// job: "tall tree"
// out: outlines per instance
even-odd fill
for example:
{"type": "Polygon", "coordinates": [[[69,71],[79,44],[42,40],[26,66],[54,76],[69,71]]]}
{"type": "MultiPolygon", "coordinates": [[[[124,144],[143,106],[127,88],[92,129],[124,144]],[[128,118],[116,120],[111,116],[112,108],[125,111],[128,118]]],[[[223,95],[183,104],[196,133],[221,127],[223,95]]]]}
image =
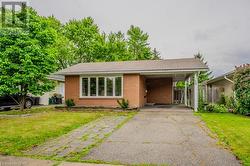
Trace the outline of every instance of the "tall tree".
{"type": "Polygon", "coordinates": [[[105,59],[105,61],[121,61],[128,60],[132,57],[130,57],[128,52],[126,38],[125,40],[124,34],[119,31],[118,33],[112,33],[112,32],[106,36],[105,42],[107,53],[105,59]]]}
{"type": "MultiPolygon", "coordinates": [[[[202,71],[199,73],[198,82],[201,83],[212,78],[212,71],[202,71]]],[[[198,59],[205,64],[208,65],[207,60],[206,62],[203,56],[199,51],[198,53],[193,56],[198,59]]]]}
{"type": "Polygon", "coordinates": [[[53,52],[55,60],[56,60],[57,64],[57,69],[63,69],[68,67],[76,63],[76,57],[75,52],[76,54],[76,47],[75,47],[73,42],[64,35],[65,31],[62,25],[59,20],[58,20],[53,16],[51,16],[43,19],[46,19],[50,27],[56,30],[57,33],[56,34],[55,40],[52,46],[51,47],[51,51],[53,52]]]}
{"type": "Polygon", "coordinates": [[[67,23],[64,27],[66,37],[72,41],[76,49],[76,56],[73,57],[77,63],[83,62],[106,61],[117,61],[132,60],[155,59],[159,59],[159,53],[156,49],[152,50],[148,42],[148,34],[145,33],[138,27],[131,26],[127,33],[128,38],[126,39],[123,33],[119,32],[115,33],[112,32],[108,34],[104,33],[101,34],[98,27],[94,22],[94,21],[90,16],[81,20],[72,20],[67,23]]]}
{"type": "Polygon", "coordinates": [[[25,109],[24,108],[24,103],[26,99],[27,94],[30,93],[36,95],[41,95],[45,92],[52,90],[54,87],[54,83],[47,78],[50,73],[54,72],[56,67],[54,58],[51,52],[50,48],[54,41],[56,32],[53,28],[50,27],[46,19],[37,15],[36,11],[29,9],[29,20],[28,25],[24,28],[1,28],[0,31],[0,95],[6,95],[17,94],[20,96],[20,100],[16,101],[21,106],[21,110],[25,109]]]}
{"type": "Polygon", "coordinates": [[[65,28],[65,35],[73,42],[76,47],[76,58],[78,63],[83,62],[89,62],[96,61],[97,58],[94,56],[96,56],[95,51],[97,42],[101,40],[101,34],[100,36],[98,25],[94,24],[94,20],[90,17],[88,17],[81,20],[72,20],[67,23],[64,28],[65,28]]]}
{"type": "Polygon", "coordinates": [[[139,27],[136,27],[132,25],[128,31],[127,30],[128,42],[128,46],[129,52],[134,60],[140,60],[149,59],[153,59],[153,55],[150,47],[148,41],[148,34],[143,32],[139,27]]]}

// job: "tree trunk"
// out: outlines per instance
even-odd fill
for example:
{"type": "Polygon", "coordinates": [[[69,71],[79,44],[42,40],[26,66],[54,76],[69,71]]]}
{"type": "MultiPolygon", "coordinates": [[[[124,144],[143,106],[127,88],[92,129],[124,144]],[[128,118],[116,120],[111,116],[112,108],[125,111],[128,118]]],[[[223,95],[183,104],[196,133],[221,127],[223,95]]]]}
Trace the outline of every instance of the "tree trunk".
{"type": "Polygon", "coordinates": [[[20,103],[19,101],[20,105],[20,111],[23,111],[25,107],[25,102],[27,94],[27,89],[28,85],[27,84],[23,84],[22,86],[21,84],[21,90],[22,92],[20,96],[20,103]]]}
{"type": "Polygon", "coordinates": [[[20,111],[23,111],[25,107],[25,103],[26,95],[21,95],[20,99],[21,97],[20,102],[20,111]]]}

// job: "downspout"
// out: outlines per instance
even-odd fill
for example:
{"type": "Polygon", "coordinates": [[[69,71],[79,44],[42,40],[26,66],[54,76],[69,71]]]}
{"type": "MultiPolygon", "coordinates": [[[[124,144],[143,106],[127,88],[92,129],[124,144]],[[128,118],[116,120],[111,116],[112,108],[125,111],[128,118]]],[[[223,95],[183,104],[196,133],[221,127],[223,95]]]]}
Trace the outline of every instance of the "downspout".
{"type": "MultiPolygon", "coordinates": [[[[225,79],[233,84],[235,83],[231,80],[232,79],[227,78],[226,74],[224,77],[225,79]]],[[[236,97],[236,95],[234,89],[233,90],[233,94],[234,100],[236,97]]]]}

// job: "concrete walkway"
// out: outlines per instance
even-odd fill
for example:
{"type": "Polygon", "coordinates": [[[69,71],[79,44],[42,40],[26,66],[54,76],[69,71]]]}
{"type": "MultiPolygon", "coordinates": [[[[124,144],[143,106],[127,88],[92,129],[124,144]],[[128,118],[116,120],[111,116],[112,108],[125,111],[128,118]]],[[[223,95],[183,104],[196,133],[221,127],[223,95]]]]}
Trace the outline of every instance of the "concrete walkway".
{"type": "Polygon", "coordinates": [[[180,165],[210,165],[227,166],[240,165],[238,160],[229,151],[224,149],[215,144],[217,141],[209,136],[208,129],[206,128],[198,117],[194,116],[191,110],[183,107],[171,107],[167,108],[149,108],[141,110],[138,114],[121,128],[115,132],[99,146],[95,148],[86,156],[82,159],[93,160],[100,160],[108,162],[119,162],[125,164],[157,164],[180,165]]]}
{"type": "Polygon", "coordinates": [[[66,158],[73,157],[75,153],[79,153],[95,144],[101,140],[108,134],[109,134],[120,124],[128,117],[124,116],[105,116],[103,117],[98,119],[74,130],[62,136],[55,139],[50,140],[41,145],[38,146],[26,152],[27,155],[45,156],[62,157],[66,158]]]}

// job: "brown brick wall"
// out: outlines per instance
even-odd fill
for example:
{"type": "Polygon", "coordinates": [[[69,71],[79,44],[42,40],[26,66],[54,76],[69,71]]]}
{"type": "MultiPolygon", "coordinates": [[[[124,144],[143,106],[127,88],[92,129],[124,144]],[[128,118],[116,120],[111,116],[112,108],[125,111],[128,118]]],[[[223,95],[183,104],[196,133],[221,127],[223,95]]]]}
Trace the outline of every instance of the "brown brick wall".
{"type": "Polygon", "coordinates": [[[146,90],[145,77],[144,76],[140,76],[140,81],[139,86],[140,84],[139,91],[139,103],[140,107],[142,107],[146,104],[147,100],[146,95],[146,90]]]}
{"type": "Polygon", "coordinates": [[[172,102],[172,78],[151,78],[146,80],[147,90],[147,102],[150,103],[168,104],[171,104],[172,102]]]}
{"type": "MultiPolygon", "coordinates": [[[[117,98],[80,98],[80,80],[79,82],[80,77],[77,75],[73,76],[66,76],[65,79],[65,99],[70,99],[70,98],[74,99],[76,105],[91,106],[95,106],[114,107],[118,107],[117,100],[117,98]]],[[[139,107],[144,105],[143,99],[143,92],[145,92],[144,83],[144,77],[142,77],[138,74],[125,74],[123,77],[123,96],[124,98],[129,100],[130,107],[139,107]]]]}
{"type": "Polygon", "coordinates": [[[140,105],[139,93],[140,79],[140,75],[138,74],[125,74],[123,78],[124,82],[123,86],[124,88],[124,98],[129,100],[129,103],[130,107],[139,107],[140,105]]]}
{"type": "Polygon", "coordinates": [[[74,100],[76,103],[79,97],[79,76],[65,76],[65,100],[70,99],[74,99],[74,100]]]}
{"type": "Polygon", "coordinates": [[[89,106],[95,106],[112,107],[117,107],[117,98],[80,98],[80,78],[77,74],[76,76],[66,76],[65,79],[65,99],[74,99],[76,105],[89,106]]]}

